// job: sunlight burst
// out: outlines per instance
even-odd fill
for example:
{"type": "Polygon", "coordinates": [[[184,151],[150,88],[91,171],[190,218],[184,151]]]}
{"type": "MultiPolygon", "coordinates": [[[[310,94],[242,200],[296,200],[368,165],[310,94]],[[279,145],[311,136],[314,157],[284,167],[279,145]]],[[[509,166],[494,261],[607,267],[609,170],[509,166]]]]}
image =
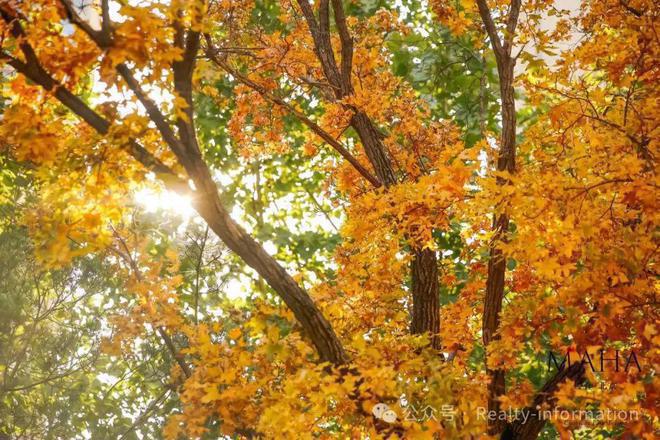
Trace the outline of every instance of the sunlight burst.
{"type": "Polygon", "coordinates": [[[172,191],[165,190],[159,191],[152,188],[142,188],[135,193],[134,198],[135,202],[147,212],[152,213],[159,211],[166,211],[178,215],[184,220],[189,220],[195,213],[190,196],[183,196],[172,191]]]}

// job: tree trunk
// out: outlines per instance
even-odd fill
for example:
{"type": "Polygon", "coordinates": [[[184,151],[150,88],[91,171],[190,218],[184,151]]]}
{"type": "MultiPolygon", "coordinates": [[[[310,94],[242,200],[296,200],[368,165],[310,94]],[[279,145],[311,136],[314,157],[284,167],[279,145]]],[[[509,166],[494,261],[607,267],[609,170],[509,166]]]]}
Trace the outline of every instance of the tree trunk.
{"type": "MultiPolygon", "coordinates": [[[[521,0],[512,0],[508,16],[506,18],[506,30],[503,41],[500,38],[486,1],[478,0],[477,4],[496,59],[500,86],[502,129],[497,166],[498,172],[507,171],[513,175],[515,171],[516,139],[516,120],[515,93],[513,85],[515,60],[511,55],[512,41],[517,23],[521,4],[521,0]]],[[[489,251],[488,274],[486,286],[482,327],[484,345],[486,349],[490,342],[498,338],[497,331],[499,327],[504,291],[504,281],[506,269],[506,257],[498,247],[498,243],[507,239],[506,235],[509,225],[509,218],[506,212],[493,212],[493,228],[494,234],[489,251]]],[[[505,371],[500,369],[492,369],[486,368],[490,379],[488,390],[488,410],[499,413],[500,409],[499,399],[505,392],[505,371]]],[[[505,427],[505,422],[496,418],[488,421],[488,434],[495,435],[501,433],[505,427]]],[[[508,185],[511,181],[498,176],[497,181],[498,185],[508,185]]]]}
{"type": "MultiPolygon", "coordinates": [[[[413,248],[411,252],[412,256],[411,268],[412,288],[412,309],[410,330],[412,334],[422,334],[429,333],[431,337],[431,346],[436,349],[440,349],[441,343],[438,333],[440,328],[439,287],[439,278],[437,256],[436,252],[430,249],[413,248]]],[[[387,187],[396,184],[396,177],[390,160],[386,153],[380,134],[367,115],[362,112],[357,112],[352,119],[352,124],[358,134],[376,174],[380,181],[387,187]]]]}
{"type": "MultiPolygon", "coordinates": [[[[509,218],[506,212],[498,215],[494,214],[493,228],[495,232],[489,253],[488,274],[484,303],[483,324],[482,328],[484,345],[488,346],[491,341],[499,338],[497,331],[500,321],[500,315],[504,293],[504,281],[506,269],[506,257],[498,247],[498,242],[506,240],[506,236],[509,225],[509,218]]],[[[500,92],[502,104],[502,132],[497,167],[497,171],[507,171],[513,174],[515,170],[516,126],[516,114],[513,83],[513,72],[514,62],[508,57],[502,61],[498,61],[498,70],[500,78],[500,92]]],[[[487,370],[490,377],[488,400],[489,411],[500,411],[499,397],[505,393],[505,373],[501,369],[487,370]]],[[[493,421],[489,420],[489,435],[501,433],[505,423],[498,418],[493,421]]],[[[507,179],[497,178],[498,185],[506,185],[510,183],[507,179]]]]}
{"type": "Polygon", "coordinates": [[[195,207],[211,228],[226,245],[240,257],[264,279],[278,294],[291,310],[315,346],[322,361],[326,361],[338,365],[346,363],[348,358],[339,340],[331,326],[318,309],[308,293],[300,287],[279,263],[271,256],[239,225],[233,221],[220,202],[215,184],[208,173],[206,166],[200,159],[196,161],[196,169],[192,175],[201,196],[195,200],[195,207]]]}
{"type": "Polygon", "coordinates": [[[421,250],[417,249],[413,251],[413,258],[411,266],[412,278],[412,289],[413,307],[411,325],[411,334],[418,334],[431,333],[431,346],[436,349],[441,349],[441,342],[438,334],[440,329],[439,302],[439,277],[436,252],[429,249],[421,250]]]}
{"type": "MultiPolygon", "coordinates": [[[[300,6],[313,39],[316,53],[327,80],[332,87],[336,99],[341,99],[351,94],[353,90],[351,82],[351,71],[353,50],[351,37],[349,33],[342,6],[342,2],[333,0],[334,18],[340,35],[341,51],[341,70],[337,65],[329,33],[329,1],[323,0],[318,5],[318,21],[308,0],[297,0],[300,6]]],[[[413,333],[431,333],[434,347],[439,348],[440,344],[438,336],[440,321],[437,256],[433,250],[412,249],[413,258],[411,267],[413,307],[411,329],[413,333]]],[[[357,108],[351,120],[351,125],[356,131],[376,175],[381,183],[387,188],[397,183],[394,168],[382,141],[382,135],[367,114],[357,108]]]]}

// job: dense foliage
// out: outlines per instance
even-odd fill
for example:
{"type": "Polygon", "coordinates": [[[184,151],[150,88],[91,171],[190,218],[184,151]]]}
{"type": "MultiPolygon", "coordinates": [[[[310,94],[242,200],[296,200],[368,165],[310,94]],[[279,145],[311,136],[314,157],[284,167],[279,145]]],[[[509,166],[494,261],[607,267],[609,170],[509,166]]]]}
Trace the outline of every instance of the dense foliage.
{"type": "Polygon", "coordinates": [[[141,1],[0,0],[0,409],[0,438],[506,438],[655,438],[658,404],[657,197],[659,9],[652,0],[520,1],[241,0],[141,1]]]}

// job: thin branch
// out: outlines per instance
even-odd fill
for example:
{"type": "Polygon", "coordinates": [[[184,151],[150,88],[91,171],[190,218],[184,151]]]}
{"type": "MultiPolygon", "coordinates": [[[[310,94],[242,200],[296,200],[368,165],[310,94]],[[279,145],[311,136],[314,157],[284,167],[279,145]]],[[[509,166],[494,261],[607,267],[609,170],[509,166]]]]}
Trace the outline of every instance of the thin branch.
{"type": "Polygon", "coordinates": [[[341,44],[341,72],[343,91],[344,94],[350,94],[352,90],[351,81],[353,50],[353,41],[349,31],[343,7],[342,0],[332,0],[332,4],[334,12],[335,22],[338,28],[341,44]]]}
{"type": "Polygon", "coordinates": [[[186,170],[191,170],[191,161],[187,154],[186,148],[176,136],[167,121],[165,117],[156,104],[146,93],[142,88],[126,64],[121,63],[116,66],[117,71],[122,77],[128,86],[138,99],[145,109],[150,118],[155,124],[163,139],[175,154],[186,170]]]}
{"type": "Polygon", "coordinates": [[[180,351],[176,348],[171,338],[164,327],[160,326],[157,330],[158,333],[165,343],[165,344],[186,377],[189,378],[192,373],[189,367],[180,351]]]}
{"type": "Polygon", "coordinates": [[[10,388],[6,388],[0,387],[0,391],[4,393],[9,393],[28,390],[38,386],[49,382],[67,377],[76,373],[83,370],[85,368],[81,366],[82,367],[77,368],[61,373],[49,376],[35,382],[25,385],[10,388]]]}
{"type": "Polygon", "coordinates": [[[196,326],[199,322],[198,316],[199,308],[200,282],[201,269],[203,262],[203,258],[206,245],[208,239],[209,229],[208,224],[205,229],[204,236],[199,247],[199,256],[196,263],[196,276],[195,285],[194,308],[194,317],[196,326]]]}
{"type": "Polygon", "coordinates": [[[339,229],[335,224],[329,214],[322,206],[318,201],[310,190],[304,185],[303,186],[303,187],[305,191],[309,196],[314,204],[317,208],[326,218],[337,233],[339,233],[339,229]]]}
{"type": "Polygon", "coordinates": [[[85,33],[102,49],[109,47],[112,43],[111,32],[111,27],[107,0],[102,0],[102,17],[101,30],[94,30],[87,21],[78,14],[74,5],[69,0],[60,0],[60,2],[66,10],[68,19],[85,33]]]}
{"type": "Polygon", "coordinates": [[[506,34],[504,37],[504,50],[508,56],[510,56],[512,47],[515,30],[518,22],[521,5],[521,0],[511,0],[507,21],[506,30],[506,34]]]}
{"type": "Polygon", "coordinates": [[[621,6],[629,12],[636,16],[638,18],[643,16],[645,12],[630,6],[629,2],[624,0],[620,0],[620,2],[621,6]]]}
{"type": "MultiPolygon", "coordinates": [[[[151,100],[135,78],[134,74],[125,63],[120,63],[116,66],[116,70],[147,111],[150,118],[154,123],[161,134],[163,139],[175,154],[183,166],[188,170],[191,168],[191,163],[186,153],[186,148],[175,135],[171,127],[167,122],[165,117],[153,100],[151,100]]],[[[60,0],[71,17],[73,23],[83,30],[100,48],[106,47],[100,31],[93,30],[88,23],[81,19],[67,0],[60,0]]],[[[198,33],[196,41],[194,36],[187,46],[181,66],[182,69],[192,69],[199,41],[198,33]]],[[[186,99],[187,102],[192,99],[186,99]]],[[[35,64],[37,61],[35,56],[35,64]]]]}
{"type": "Polygon", "coordinates": [[[74,5],[69,1],[65,0],[60,0],[67,13],[67,18],[74,24],[86,33],[93,41],[98,42],[100,39],[100,32],[92,28],[90,24],[81,17],[75,9],[74,5]]]}
{"type": "Polygon", "coordinates": [[[119,438],[119,440],[123,440],[138,427],[144,423],[150,415],[153,412],[158,409],[158,407],[162,402],[166,400],[167,396],[171,391],[170,389],[165,389],[165,391],[148,405],[144,412],[137,417],[134,422],[119,438]]]}
{"type": "MultiPolygon", "coordinates": [[[[189,378],[192,373],[184,358],[176,348],[172,340],[164,326],[158,326],[157,331],[158,335],[162,338],[166,346],[175,360],[182,370],[185,376],[189,378]]],[[[139,281],[143,280],[138,266],[124,238],[111,226],[114,235],[124,249],[124,253],[120,252],[117,252],[129,265],[135,277],[139,281]]]]}
{"type": "Polygon", "coordinates": [[[101,35],[106,41],[111,42],[112,37],[111,32],[112,34],[112,25],[109,10],[109,0],[101,0],[102,19],[101,26],[101,35]]]}
{"type": "Polygon", "coordinates": [[[281,98],[274,95],[263,87],[231,67],[228,63],[216,55],[215,51],[211,45],[210,39],[207,37],[209,44],[209,48],[206,52],[210,60],[229,73],[239,81],[256,91],[267,100],[284,108],[298,119],[338,152],[344,158],[366,179],[375,187],[381,187],[380,181],[372,174],[339,142],[331,135],[302,113],[281,98]]]}

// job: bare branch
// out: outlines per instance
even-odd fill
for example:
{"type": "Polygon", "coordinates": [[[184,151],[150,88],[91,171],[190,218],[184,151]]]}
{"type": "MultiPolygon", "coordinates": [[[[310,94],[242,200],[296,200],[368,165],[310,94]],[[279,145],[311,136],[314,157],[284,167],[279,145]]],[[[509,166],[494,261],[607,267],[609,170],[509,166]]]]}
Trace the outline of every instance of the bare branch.
{"type": "Polygon", "coordinates": [[[180,351],[176,348],[171,338],[164,327],[159,327],[157,330],[158,333],[163,340],[165,344],[179,366],[182,370],[187,379],[190,377],[192,373],[189,367],[180,351]]]}
{"type": "Polygon", "coordinates": [[[341,75],[337,66],[332,47],[329,30],[329,0],[321,0],[319,6],[319,19],[317,23],[312,8],[307,0],[297,0],[302,10],[313,38],[316,53],[326,77],[333,88],[336,98],[341,98],[343,95],[341,75]]]}
{"type": "Polygon", "coordinates": [[[109,0],[101,0],[101,9],[102,13],[101,20],[102,18],[101,25],[101,34],[104,40],[110,43],[112,38],[112,25],[109,12],[109,0]]]}
{"type": "Polygon", "coordinates": [[[154,101],[150,99],[138,82],[129,68],[123,63],[119,63],[116,68],[117,72],[122,76],[129,88],[135,95],[146,110],[150,118],[156,126],[164,140],[177,157],[177,158],[187,171],[192,170],[192,164],[185,147],[177,137],[164,116],[154,101]]]}

